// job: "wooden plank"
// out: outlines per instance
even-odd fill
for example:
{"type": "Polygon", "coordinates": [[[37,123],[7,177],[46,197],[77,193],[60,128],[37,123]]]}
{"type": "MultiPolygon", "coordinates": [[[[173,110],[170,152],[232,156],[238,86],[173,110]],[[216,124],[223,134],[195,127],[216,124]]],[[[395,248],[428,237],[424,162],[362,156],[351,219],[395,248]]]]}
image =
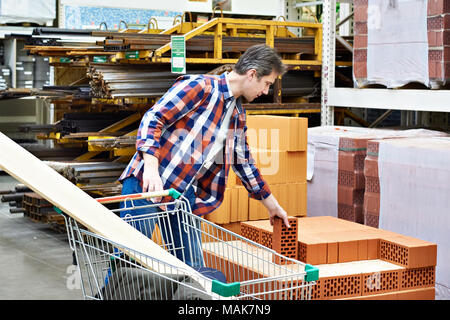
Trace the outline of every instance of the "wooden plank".
{"type": "MultiPolygon", "coordinates": [[[[211,283],[198,278],[199,273],[166,251],[126,222],[75,185],[3,134],[0,132],[0,143],[2,150],[0,158],[0,168],[50,202],[78,222],[87,227],[90,231],[136,251],[172,265],[181,271],[191,276],[202,284],[209,293],[211,283]]],[[[171,272],[164,265],[155,262],[151,264],[154,271],[167,273],[171,272]]],[[[128,254],[144,265],[149,267],[148,263],[131,254],[128,254]]]]}

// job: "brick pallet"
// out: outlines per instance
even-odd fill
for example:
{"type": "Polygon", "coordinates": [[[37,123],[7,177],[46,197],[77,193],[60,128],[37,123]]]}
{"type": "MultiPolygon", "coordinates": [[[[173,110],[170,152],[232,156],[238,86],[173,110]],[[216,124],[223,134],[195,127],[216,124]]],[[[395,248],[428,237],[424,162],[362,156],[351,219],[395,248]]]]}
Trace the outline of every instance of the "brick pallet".
{"type": "Polygon", "coordinates": [[[450,294],[447,288],[450,280],[447,268],[449,261],[447,227],[449,223],[448,215],[449,199],[448,201],[449,187],[448,182],[450,177],[448,169],[448,159],[450,159],[450,137],[412,137],[408,138],[373,140],[368,142],[368,150],[364,170],[366,181],[366,191],[364,195],[364,217],[366,226],[385,228],[394,231],[411,233],[411,235],[434,241],[439,247],[438,258],[440,264],[436,271],[436,278],[438,282],[440,294],[448,298],[450,294]]]}
{"type": "MultiPolygon", "coordinates": [[[[450,77],[450,1],[446,0],[428,0],[427,11],[428,58],[428,64],[429,78],[434,86],[439,87],[446,84],[450,77]]],[[[367,79],[367,54],[368,30],[367,26],[368,16],[368,0],[354,0],[354,58],[353,62],[354,74],[359,87],[363,86],[367,79]]]]}
{"type": "MultiPolygon", "coordinates": [[[[335,209],[337,217],[350,221],[365,224],[368,209],[372,215],[376,214],[375,202],[370,200],[375,197],[377,185],[371,169],[374,153],[366,151],[371,140],[418,137],[448,136],[446,133],[428,130],[396,130],[356,128],[340,126],[325,127],[309,128],[308,133],[308,138],[312,146],[318,145],[320,147],[326,143],[329,152],[337,152],[336,159],[328,159],[327,163],[337,162],[331,167],[323,167],[324,161],[314,162],[314,175],[308,186],[309,193],[308,198],[309,215],[315,216],[322,215],[324,211],[332,215],[328,209],[335,209]],[[321,169],[336,174],[337,180],[326,180],[320,174],[321,169]],[[331,184],[337,186],[336,194],[328,190],[320,197],[315,197],[314,193],[321,192],[325,188],[330,188],[331,184]],[[319,210],[315,206],[320,202],[325,202],[336,207],[319,210]],[[366,188],[370,188],[369,194],[366,198],[366,188]],[[365,164],[369,164],[368,170],[366,174],[365,164]]],[[[378,226],[371,222],[370,226],[378,226]]],[[[376,217],[367,217],[372,220],[376,217]]]]}
{"type": "MultiPolygon", "coordinates": [[[[432,243],[336,218],[324,216],[320,217],[289,218],[297,220],[296,228],[288,229],[275,225],[271,227],[268,220],[241,222],[241,235],[291,257],[297,254],[297,259],[303,262],[314,265],[319,268],[319,279],[313,289],[313,299],[370,298],[381,298],[390,299],[403,298],[434,299],[435,272],[437,245],[432,243]],[[296,234],[298,250],[292,250],[292,243],[287,245],[292,234],[296,234]]],[[[282,223],[277,218],[276,223],[282,223]]]]}

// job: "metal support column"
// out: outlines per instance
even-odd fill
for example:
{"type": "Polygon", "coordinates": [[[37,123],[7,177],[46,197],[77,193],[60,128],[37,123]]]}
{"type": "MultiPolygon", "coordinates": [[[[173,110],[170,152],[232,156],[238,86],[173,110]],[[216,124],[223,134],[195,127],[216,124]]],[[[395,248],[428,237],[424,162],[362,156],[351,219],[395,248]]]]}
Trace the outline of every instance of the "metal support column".
{"type": "Polygon", "coordinates": [[[335,38],[336,32],[335,30],[336,26],[336,0],[323,1],[323,11],[322,15],[323,31],[322,62],[322,82],[321,105],[321,125],[334,125],[334,107],[329,104],[328,96],[329,94],[329,89],[335,87],[335,48],[336,42],[335,38]]]}

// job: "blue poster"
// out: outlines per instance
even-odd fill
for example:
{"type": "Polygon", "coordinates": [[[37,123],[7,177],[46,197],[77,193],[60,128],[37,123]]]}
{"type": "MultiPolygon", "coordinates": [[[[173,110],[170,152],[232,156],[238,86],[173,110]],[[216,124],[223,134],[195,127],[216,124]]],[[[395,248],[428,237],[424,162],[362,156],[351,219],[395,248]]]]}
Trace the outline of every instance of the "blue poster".
{"type": "MultiPolygon", "coordinates": [[[[125,25],[120,21],[124,21],[131,29],[131,25],[139,24],[142,25],[146,25],[152,17],[158,20],[161,18],[165,20],[174,18],[178,15],[182,15],[182,12],[169,11],[165,10],[137,9],[118,8],[74,6],[66,5],[64,13],[65,21],[63,28],[70,29],[99,29],[102,23],[106,23],[107,29],[110,30],[124,29],[125,25]]],[[[105,29],[104,24],[101,29],[105,29]]]]}

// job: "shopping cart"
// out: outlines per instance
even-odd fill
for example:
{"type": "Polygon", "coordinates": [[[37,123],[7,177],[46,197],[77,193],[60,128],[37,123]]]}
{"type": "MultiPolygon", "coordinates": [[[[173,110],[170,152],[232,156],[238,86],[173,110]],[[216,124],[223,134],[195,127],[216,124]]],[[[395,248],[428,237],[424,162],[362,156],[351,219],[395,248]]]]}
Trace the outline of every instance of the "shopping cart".
{"type": "Polygon", "coordinates": [[[318,268],[281,255],[274,251],[193,214],[188,200],[175,190],[171,189],[166,191],[96,199],[102,204],[121,202],[127,204],[121,209],[111,210],[117,213],[147,210],[153,213],[135,215],[125,214],[122,219],[151,238],[163,248],[184,262],[186,267],[175,266],[150,256],[146,255],[89,231],[71,218],[65,215],[69,242],[81,275],[81,288],[85,299],[161,299],[165,300],[178,299],[246,299],[269,300],[311,300],[311,291],[318,278],[318,268]],[[161,203],[135,206],[135,199],[148,199],[157,197],[170,197],[168,202],[161,203]]]}

